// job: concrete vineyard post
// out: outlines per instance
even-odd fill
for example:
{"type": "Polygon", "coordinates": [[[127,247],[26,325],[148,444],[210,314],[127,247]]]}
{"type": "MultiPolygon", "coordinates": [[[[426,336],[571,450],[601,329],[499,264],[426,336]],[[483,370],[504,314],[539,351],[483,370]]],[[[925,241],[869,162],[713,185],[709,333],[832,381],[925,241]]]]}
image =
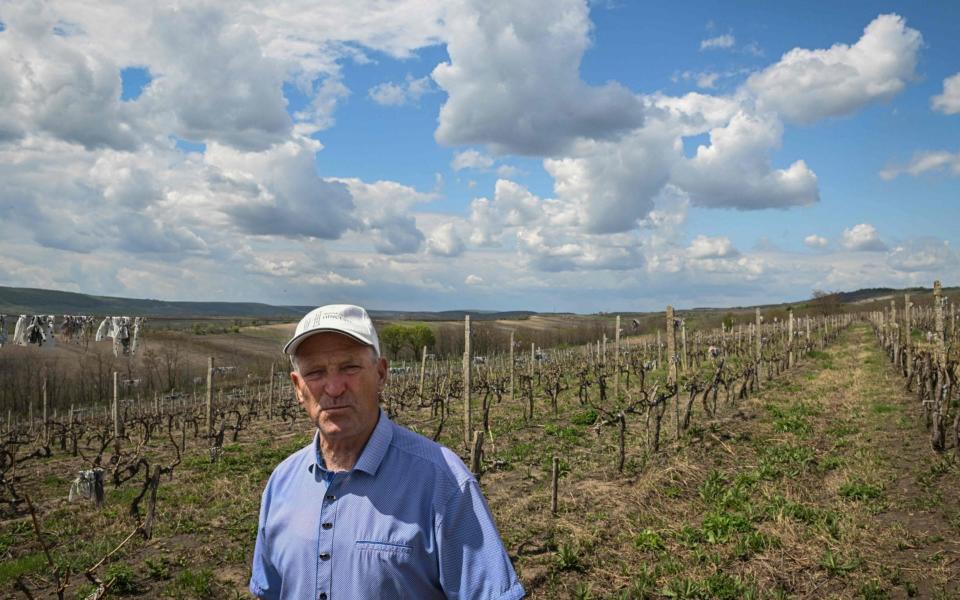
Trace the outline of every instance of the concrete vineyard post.
{"type": "Polygon", "coordinates": [[[214,359],[212,356],[208,358],[207,380],[206,409],[206,420],[207,436],[213,436],[213,387],[214,365],[214,359]]]}
{"type": "Polygon", "coordinates": [[[464,425],[464,442],[469,448],[471,441],[470,437],[472,430],[471,397],[471,336],[470,315],[465,315],[464,327],[465,343],[465,348],[463,356],[463,393],[464,425]]]}
{"type": "Polygon", "coordinates": [[[425,375],[425,367],[427,355],[427,347],[425,344],[422,348],[421,364],[418,391],[418,397],[422,402],[423,398],[423,394],[425,375]]]}

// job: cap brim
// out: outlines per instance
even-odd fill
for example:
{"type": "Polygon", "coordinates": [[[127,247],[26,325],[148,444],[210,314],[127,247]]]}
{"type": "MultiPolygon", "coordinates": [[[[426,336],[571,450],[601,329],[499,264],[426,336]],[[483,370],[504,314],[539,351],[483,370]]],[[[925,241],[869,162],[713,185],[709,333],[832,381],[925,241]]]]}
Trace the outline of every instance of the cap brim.
{"type": "Polygon", "coordinates": [[[302,341],[315,334],[326,332],[333,332],[350,338],[362,344],[371,347],[375,347],[372,343],[357,336],[339,329],[327,328],[319,328],[304,332],[287,342],[283,349],[284,353],[291,355],[296,352],[296,350],[302,341]]]}

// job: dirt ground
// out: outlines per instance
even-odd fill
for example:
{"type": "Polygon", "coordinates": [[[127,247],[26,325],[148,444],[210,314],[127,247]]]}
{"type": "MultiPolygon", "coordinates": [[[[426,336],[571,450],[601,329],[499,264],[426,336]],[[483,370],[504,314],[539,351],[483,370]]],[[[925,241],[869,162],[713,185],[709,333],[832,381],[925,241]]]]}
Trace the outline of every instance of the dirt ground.
{"type": "MultiPolygon", "coordinates": [[[[558,415],[552,415],[545,397],[537,397],[537,420],[525,422],[520,402],[505,399],[493,408],[481,482],[506,546],[530,598],[960,598],[960,506],[956,498],[960,475],[951,450],[941,456],[932,450],[913,395],[906,393],[865,324],[857,324],[823,352],[814,353],[749,399],[723,407],[710,419],[698,407],[691,428],[678,437],[671,428],[663,432],[668,443],[658,454],[647,454],[643,418],[629,415],[625,472],[617,473],[615,427],[596,429],[577,400],[575,386],[561,395],[558,415]],[[560,457],[561,472],[558,514],[550,515],[550,470],[553,456],[560,457]]],[[[257,421],[234,442],[227,441],[220,462],[210,463],[207,442],[188,433],[184,462],[159,484],[157,526],[152,541],[134,538],[96,571],[101,578],[116,580],[109,597],[170,598],[245,598],[261,488],[274,465],[309,440],[309,425],[302,419],[293,422],[257,421]]],[[[139,478],[116,489],[109,485],[104,509],[66,501],[66,490],[84,460],[56,451],[53,457],[23,463],[21,490],[37,500],[45,536],[52,542],[54,561],[73,572],[66,598],[78,598],[91,589],[80,573],[103,557],[134,529],[127,508],[140,489],[139,478]]],[[[44,556],[27,517],[0,522],[0,598],[24,598],[13,586],[19,574],[39,598],[55,598],[44,556]]],[[[170,461],[170,448],[160,439],[149,449],[151,461],[170,461]]],[[[457,431],[450,430],[439,439],[465,456],[457,431]]],[[[424,415],[413,411],[397,416],[400,423],[424,423],[424,415]]],[[[270,325],[260,334],[266,342],[287,334],[270,325]]]]}

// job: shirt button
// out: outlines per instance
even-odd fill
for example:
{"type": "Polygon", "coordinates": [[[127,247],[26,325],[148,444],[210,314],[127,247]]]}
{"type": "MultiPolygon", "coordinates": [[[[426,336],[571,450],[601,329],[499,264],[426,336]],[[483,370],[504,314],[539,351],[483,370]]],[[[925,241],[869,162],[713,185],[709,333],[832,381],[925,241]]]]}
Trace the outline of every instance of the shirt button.
{"type": "Polygon", "coordinates": [[[319,554],[320,559],[325,561],[330,559],[330,553],[326,552],[324,552],[319,554]]]}
{"type": "Polygon", "coordinates": [[[326,522],[328,523],[323,523],[322,526],[323,529],[328,530],[332,528],[332,523],[326,522]]]}
{"type": "Polygon", "coordinates": [[[332,501],[336,499],[336,496],[331,494],[329,494],[325,496],[325,499],[329,501],[332,501]]]}

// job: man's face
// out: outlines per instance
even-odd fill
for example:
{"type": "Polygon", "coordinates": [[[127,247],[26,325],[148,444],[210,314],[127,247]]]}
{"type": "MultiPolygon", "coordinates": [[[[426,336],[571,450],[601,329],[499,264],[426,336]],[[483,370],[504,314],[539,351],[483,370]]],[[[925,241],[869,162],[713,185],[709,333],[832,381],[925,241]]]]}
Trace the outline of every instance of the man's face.
{"type": "Polygon", "coordinates": [[[387,380],[387,361],[382,358],[375,358],[372,348],[339,333],[323,332],[311,336],[300,344],[295,353],[300,370],[292,372],[291,376],[299,402],[326,441],[335,443],[362,437],[364,442],[375,426],[379,412],[378,397],[387,380]]]}

